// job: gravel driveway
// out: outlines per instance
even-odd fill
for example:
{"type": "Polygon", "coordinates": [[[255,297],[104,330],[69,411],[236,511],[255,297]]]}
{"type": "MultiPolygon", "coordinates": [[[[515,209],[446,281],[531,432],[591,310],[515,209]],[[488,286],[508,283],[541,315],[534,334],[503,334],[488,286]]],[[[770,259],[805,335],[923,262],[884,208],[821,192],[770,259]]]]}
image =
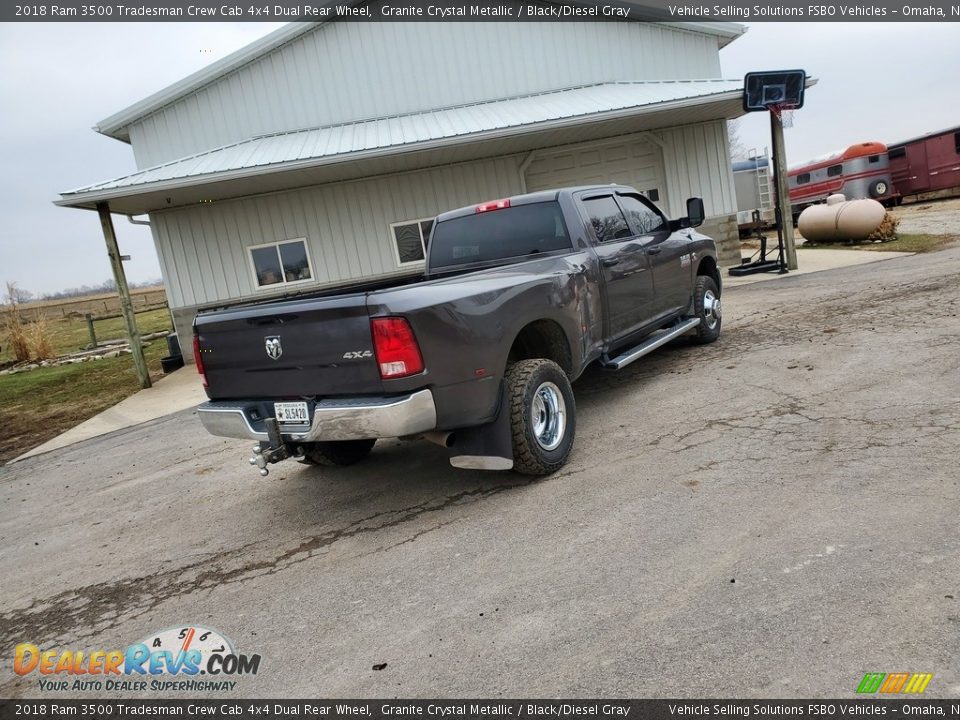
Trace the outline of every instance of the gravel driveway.
{"type": "Polygon", "coordinates": [[[898,208],[893,209],[893,213],[900,218],[899,233],[908,234],[960,235],[960,198],[903,205],[898,208]]]}
{"type": "Polygon", "coordinates": [[[461,697],[660,696],[850,697],[864,672],[933,672],[927,696],[959,695],[960,543],[956,529],[960,484],[960,249],[955,249],[734,288],[724,295],[725,331],[719,342],[704,349],[677,342],[615,375],[591,369],[577,384],[578,438],[568,467],[546,480],[452,470],[435,445],[383,442],[364,465],[337,472],[285,463],[263,481],[246,463],[250,445],[206,436],[190,411],[0,469],[0,574],[0,681],[3,696],[40,696],[36,675],[17,678],[8,659],[16,642],[89,650],[123,648],[160,629],[193,622],[219,629],[243,652],[262,655],[259,675],[239,679],[233,696],[461,697]]]}

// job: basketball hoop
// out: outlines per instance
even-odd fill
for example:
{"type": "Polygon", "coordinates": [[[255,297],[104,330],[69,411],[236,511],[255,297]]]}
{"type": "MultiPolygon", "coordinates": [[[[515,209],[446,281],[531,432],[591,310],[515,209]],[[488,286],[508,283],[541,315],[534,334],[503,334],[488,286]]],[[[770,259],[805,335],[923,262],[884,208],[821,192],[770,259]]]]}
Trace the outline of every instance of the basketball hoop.
{"type": "Polygon", "coordinates": [[[785,103],[783,104],[772,104],[768,106],[769,111],[777,117],[783,128],[792,128],[794,112],[796,109],[796,104],[785,103]]]}

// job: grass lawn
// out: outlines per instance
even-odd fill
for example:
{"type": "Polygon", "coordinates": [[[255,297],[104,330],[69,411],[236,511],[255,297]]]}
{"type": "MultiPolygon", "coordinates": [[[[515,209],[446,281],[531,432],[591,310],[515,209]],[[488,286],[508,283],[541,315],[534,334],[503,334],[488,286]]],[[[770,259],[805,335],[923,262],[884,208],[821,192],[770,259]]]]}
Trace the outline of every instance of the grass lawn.
{"type": "MultiPolygon", "coordinates": [[[[44,368],[12,375],[0,375],[0,463],[5,462],[50,439],[140,390],[131,355],[124,356],[63,366],[44,368]]],[[[167,353],[166,340],[157,339],[144,349],[152,379],[162,377],[160,361],[167,353]]],[[[166,316],[169,328],[169,312],[162,310],[166,316]]],[[[141,323],[141,330],[147,332],[141,323]]]]}
{"type": "Polygon", "coordinates": [[[808,249],[843,249],[867,251],[924,253],[938,251],[958,241],[960,237],[953,235],[910,234],[901,234],[896,240],[887,242],[852,245],[844,243],[820,243],[813,245],[805,244],[801,247],[808,249]]]}
{"type": "MultiPolygon", "coordinates": [[[[47,321],[47,326],[56,354],[61,355],[82,350],[89,342],[89,335],[85,319],[81,316],[47,321]]],[[[165,330],[172,331],[172,326],[169,309],[162,308],[139,313],[135,316],[140,333],[144,335],[165,330]]],[[[108,340],[125,338],[126,334],[123,317],[94,321],[94,328],[99,343],[108,340]]],[[[8,339],[0,332],[0,362],[13,360],[8,339]]]]}

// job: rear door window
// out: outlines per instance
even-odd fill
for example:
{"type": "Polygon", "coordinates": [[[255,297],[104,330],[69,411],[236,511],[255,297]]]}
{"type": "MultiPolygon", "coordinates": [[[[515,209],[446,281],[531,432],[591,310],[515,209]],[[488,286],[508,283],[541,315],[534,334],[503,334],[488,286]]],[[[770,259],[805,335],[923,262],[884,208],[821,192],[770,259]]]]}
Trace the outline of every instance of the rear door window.
{"type": "Polygon", "coordinates": [[[588,198],[583,200],[583,204],[586,210],[598,242],[604,243],[631,237],[632,233],[624,216],[611,194],[605,196],[588,198]]]}

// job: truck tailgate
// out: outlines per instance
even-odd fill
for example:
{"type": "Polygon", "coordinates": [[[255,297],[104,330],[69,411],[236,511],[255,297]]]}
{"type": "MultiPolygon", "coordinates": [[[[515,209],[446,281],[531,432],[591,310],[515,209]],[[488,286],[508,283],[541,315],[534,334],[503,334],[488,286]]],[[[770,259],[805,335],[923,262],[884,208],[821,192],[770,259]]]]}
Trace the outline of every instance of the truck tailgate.
{"type": "Polygon", "coordinates": [[[382,384],[373,349],[365,292],[328,298],[277,302],[198,315],[195,323],[211,399],[328,397],[380,391],[382,384]]]}

